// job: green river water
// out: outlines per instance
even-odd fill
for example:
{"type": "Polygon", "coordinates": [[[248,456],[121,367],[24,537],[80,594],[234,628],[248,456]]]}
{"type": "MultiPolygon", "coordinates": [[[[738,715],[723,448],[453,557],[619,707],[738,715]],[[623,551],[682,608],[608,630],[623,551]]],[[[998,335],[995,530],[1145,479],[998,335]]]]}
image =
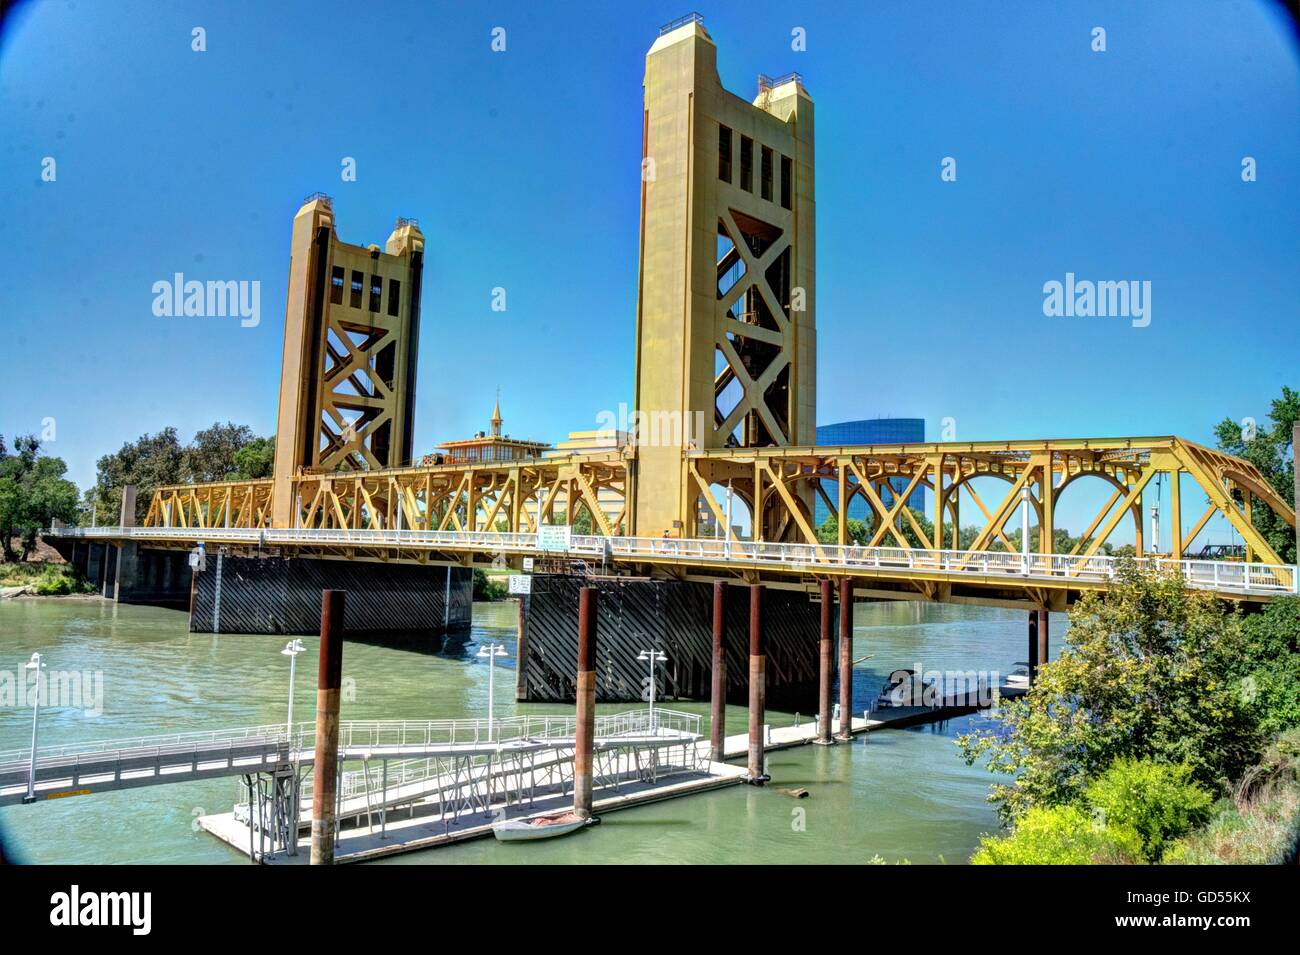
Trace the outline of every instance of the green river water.
{"type": "MultiPolygon", "coordinates": [[[[953,741],[977,716],[936,725],[871,733],[852,745],[810,746],[771,754],[768,768],[775,786],[808,788],[811,798],[795,801],[769,788],[735,787],[614,813],[578,837],[520,846],[482,840],[395,857],[397,864],[561,862],[663,863],[772,863],[896,861],[961,863],[997,821],[985,798],[990,775],[961,761],[953,741]]],[[[81,706],[41,706],[40,743],[117,738],[278,722],[286,718],[288,667],[283,636],[190,634],[184,612],[116,604],[93,598],[0,600],[0,679],[17,677],[33,651],[41,651],[51,670],[102,676],[102,707],[86,692],[81,706]]],[[[238,795],[235,778],[141,788],[0,809],[0,833],[7,851],[21,861],[59,863],[246,863],[248,859],[197,828],[198,815],[228,811],[238,795]]],[[[488,668],[474,656],[479,640],[503,641],[511,656],[497,660],[497,715],[571,711],[571,707],[513,703],[515,605],[475,604],[473,629],[467,637],[435,654],[415,643],[348,642],[345,647],[343,719],[390,718],[431,719],[485,715],[488,668]]],[[[1008,671],[1026,652],[1024,612],[925,604],[859,603],[855,617],[855,656],[871,655],[855,669],[855,713],[866,707],[890,671],[920,663],[924,669],[1008,671]]],[[[0,699],[0,751],[26,748],[30,742],[31,708],[0,699]]],[[[294,719],[313,719],[316,639],[303,638],[309,652],[299,657],[294,719]]],[[[745,710],[733,706],[727,713],[729,731],[743,732],[745,710]]],[[[1066,619],[1053,618],[1053,650],[1060,646],[1066,619]]],[[[707,704],[672,702],[672,708],[707,714],[707,704]]],[[[793,722],[796,714],[769,713],[772,725],[793,722]]]]}

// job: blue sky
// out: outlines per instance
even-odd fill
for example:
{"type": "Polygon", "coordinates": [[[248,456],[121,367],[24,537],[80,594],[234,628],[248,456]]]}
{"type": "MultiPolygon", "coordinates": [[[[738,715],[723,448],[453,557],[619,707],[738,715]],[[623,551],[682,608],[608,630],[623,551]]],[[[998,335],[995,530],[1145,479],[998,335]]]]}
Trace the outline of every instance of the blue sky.
{"type": "MultiPolygon", "coordinates": [[[[30,4],[8,22],[0,53],[0,330],[5,350],[0,433],[38,431],[51,416],[74,481],[90,484],[96,457],[143,433],[174,424],[185,439],[217,418],[274,431],[291,217],[305,195],[320,189],[334,196],[340,237],[353,243],[383,242],[397,215],[418,217],[427,239],[416,436],[420,450],[484,427],[498,384],[510,433],[555,441],[632,397],[642,60],[660,24],[687,11],[676,4],[408,3],[105,3],[52,1],[30,4]],[[151,284],[180,270],[189,278],[260,280],[262,323],[153,316],[151,284]],[[341,157],[356,157],[358,181],[340,182],[341,157]],[[507,52],[491,52],[492,27],[507,28],[507,52]],[[490,310],[495,286],[507,288],[508,312],[490,310]],[[41,182],[43,157],[56,157],[57,181],[41,182]],[[207,52],[191,51],[192,27],[206,29],[207,52]]],[[[1222,415],[1263,417],[1282,384],[1299,385],[1300,89],[1295,39],[1272,5],[1261,2],[1034,3],[822,3],[698,3],[717,45],[723,83],[748,99],[758,73],[802,72],[817,109],[819,421],[895,414],[926,418],[932,439],[950,416],[960,440],[1174,433],[1205,442],[1222,415]],[[1043,316],[1043,284],[1068,272],[1090,279],[1151,281],[1151,323],[1043,316]],[[942,157],[957,158],[957,182],[940,181],[942,157]],[[1242,157],[1256,158],[1258,181],[1241,181],[1242,157]],[[1092,27],[1106,28],[1106,52],[1091,50],[1092,27]],[[791,51],[792,28],[806,29],[807,51],[791,51]]]]}

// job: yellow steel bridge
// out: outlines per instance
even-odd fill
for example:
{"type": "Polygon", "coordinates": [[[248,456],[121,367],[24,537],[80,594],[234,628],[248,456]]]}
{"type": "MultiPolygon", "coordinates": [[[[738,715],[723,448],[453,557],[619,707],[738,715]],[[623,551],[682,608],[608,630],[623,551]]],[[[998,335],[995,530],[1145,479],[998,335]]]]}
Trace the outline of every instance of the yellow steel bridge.
{"type": "Polygon", "coordinates": [[[538,525],[587,525],[591,534],[572,538],[569,556],[637,573],[734,578],[802,588],[829,574],[859,577],[859,593],[906,599],[987,601],[1056,608],[1080,591],[1105,585],[1118,567],[1106,549],[1121,531],[1139,562],[1181,571],[1193,584],[1233,598],[1263,599],[1298,589],[1296,575],[1257,529],[1254,511],[1265,507],[1294,529],[1295,512],[1251,463],[1171,436],[826,447],[813,445],[816,418],[815,225],[813,103],[799,75],[763,80],[752,103],[723,89],[717,76],[715,45],[698,16],[667,25],[646,56],[639,293],[636,312],[635,408],[704,426],[671,442],[639,433],[621,450],[491,463],[400,466],[416,459],[412,436],[425,237],[415,220],[399,219],[383,250],[339,241],[329,197],[310,196],[294,218],[274,477],[266,479],[157,488],[141,526],[76,533],[180,547],[204,541],[232,548],[363,560],[514,563],[538,550],[538,525]],[[1092,485],[1100,501],[1069,553],[1053,554],[1062,495],[1078,484],[1092,485]],[[1217,513],[1244,542],[1244,562],[1198,561],[1186,557],[1217,513]],[[1169,493],[1162,540],[1144,533],[1143,498],[1155,481],[1169,493]],[[819,500],[836,521],[837,540],[819,541],[814,518],[819,500]],[[850,540],[847,514],[870,514],[870,539],[850,540]],[[923,487],[932,505],[922,520],[905,505],[923,487]],[[744,509],[743,538],[724,500],[744,509]],[[1031,517],[1043,552],[1029,554],[1031,517]]]}

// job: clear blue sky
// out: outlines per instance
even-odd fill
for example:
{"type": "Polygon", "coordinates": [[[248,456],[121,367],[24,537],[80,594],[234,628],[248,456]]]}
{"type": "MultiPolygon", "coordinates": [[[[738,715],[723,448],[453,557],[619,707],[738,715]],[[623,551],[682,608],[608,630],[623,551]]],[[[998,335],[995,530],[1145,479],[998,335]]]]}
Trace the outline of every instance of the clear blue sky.
{"type": "MultiPolygon", "coordinates": [[[[144,432],[175,424],[184,439],[219,418],[274,432],[291,215],[313,190],[332,194],[343,240],[383,243],[397,214],[419,218],[427,241],[416,436],[420,450],[484,427],[498,383],[511,433],[556,441],[632,395],[643,58],[660,24],[687,11],[681,3],[436,3],[120,3],[50,0],[19,9],[0,42],[0,328],[4,349],[0,434],[39,430],[53,416],[59,453],[81,487],[93,481],[95,458],[144,432]],[[155,318],[150,285],[180,270],[189,278],[261,280],[261,326],[248,330],[232,319],[155,318]],[[340,182],[341,157],[356,157],[358,182],[340,182]],[[492,27],[507,28],[507,52],[490,51],[492,27]],[[208,52],[191,52],[192,27],[206,28],[208,52]],[[494,286],[507,288],[508,312],[490,310],[494,286]],[[44,156],[57,158],[57,182],[40,181],[44,156]]],[[[727,87],[750,99],[758,73],[802,72],[817,109],[819,416],[822,423],[881,414],[925,417],[932,439],[952,416],[959,440],[1175,433],[1206,442],[1219,417],[1263,416],[1282,384],[1300,385],[1300,79],[1294,37],[1275,6],[1262,2],[1033,2],[837,3],[700,3],[727,87]],[[1044,317],[1042,284],[1070,271],[1082,278],[1150,280],[1153,321],[1044,317]],[[1242,157],[1256,157],[1259,181],[1241,182],[1242,157]],[[957,182],[940,181],[942,157],[957,158],[957,182]],[[1092,27],[1107,29],[1107,52],[1091,51],[1092,27]],[[806,29],[807,52],[791,51],[791,28],[806,29]]]]}

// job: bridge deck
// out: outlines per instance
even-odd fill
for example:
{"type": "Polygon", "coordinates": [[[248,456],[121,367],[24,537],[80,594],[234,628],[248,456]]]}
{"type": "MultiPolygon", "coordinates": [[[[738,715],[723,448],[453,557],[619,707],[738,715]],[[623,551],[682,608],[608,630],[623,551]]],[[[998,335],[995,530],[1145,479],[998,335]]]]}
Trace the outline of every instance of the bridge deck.
{"type": "MultiPolygon", "coordinates": [[[[801,579],[831,575],[892,582],[925,589],[936,598],[942,586],[956,584],[999,591],[1102,589],[1115,579],[1125,559],[1116,557],[874,547],[704,539],[574,536],[563,555],[541,550],[535,534],[513,532],[335,529],[103,527],[99,528],[62,528],[51,534],[121,541],[149,541],[164,546],[226,545],[296,549],[303,553],[344,554],[355,559],[377,559],[423,563],[440,554],[458,563],[475,556],[565,556],[599,565],[626,564],[727,575],[749,572],[801,579]]],[[[1209,591],[1227,598],[1265,600],[1280,595],[1300,592],[1300,577],[1295,566],[1223,561],[1145,557],[1132,559],[1139,569],[1181,574],[1191,588],[1209,591]]]]}

